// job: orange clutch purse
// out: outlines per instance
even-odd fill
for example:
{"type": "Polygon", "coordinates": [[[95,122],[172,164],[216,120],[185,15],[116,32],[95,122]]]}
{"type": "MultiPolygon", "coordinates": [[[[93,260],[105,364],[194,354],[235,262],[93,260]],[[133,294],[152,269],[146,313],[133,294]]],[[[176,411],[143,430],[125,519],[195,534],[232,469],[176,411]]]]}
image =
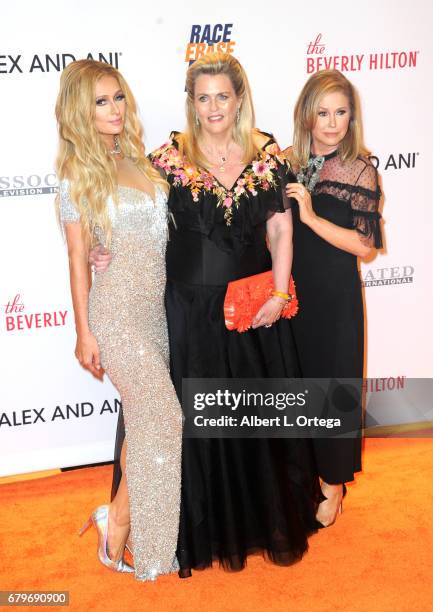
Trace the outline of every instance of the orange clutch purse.
{"type": "MultiPolygon", "coordinates": [[[[266,272],[233,281],[228,284],[224,305],[225,324],[228,330],[236,330],[239,332],[244,332],[251,328],[253,319],[260,308],[272,295],[274,288],[272,271],[266,272]]],[[[296,315],[299,307],[296,292],[294,280],[290,277],[288,294],[289,292],[290,297],[283,309],[281,315],[282,318],[290,318],[296,315]]]]}

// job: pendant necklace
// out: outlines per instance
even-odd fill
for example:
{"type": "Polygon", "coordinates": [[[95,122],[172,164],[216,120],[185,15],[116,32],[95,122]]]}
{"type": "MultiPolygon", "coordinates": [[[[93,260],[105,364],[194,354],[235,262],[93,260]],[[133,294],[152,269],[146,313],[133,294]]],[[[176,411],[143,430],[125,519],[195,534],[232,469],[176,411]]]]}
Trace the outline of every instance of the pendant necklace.
{"type": "MultiPolygon", "coordinates": [[[[227,148],[227,152],[223,155],[220,156],[220,163],[215,165],[221,173],[225,173],[225,164],[228,162],[231,150],[233,144],[233,140],[227,148]]],[[[206,147],[204,147],[206,151],[209,155],[212,155],[211,151],[206,147]]]]}
{"type": "Polygon", "coordinates": [[[227,147],[227,152],[225,156],[221,156],[221,163],[219,167],[219,171],[223,173],[225,172],[225,165],[229,158],[231,146],[232,146],[232,144],[231,142],[228,148],[227,147]]]}
{"type": "Polygon", "coordinates": [[[118,136],[114,136],[114,146],[113,150],[111,150],[108,152],[112,155],[118,155],[122,153],[118,136]]]}

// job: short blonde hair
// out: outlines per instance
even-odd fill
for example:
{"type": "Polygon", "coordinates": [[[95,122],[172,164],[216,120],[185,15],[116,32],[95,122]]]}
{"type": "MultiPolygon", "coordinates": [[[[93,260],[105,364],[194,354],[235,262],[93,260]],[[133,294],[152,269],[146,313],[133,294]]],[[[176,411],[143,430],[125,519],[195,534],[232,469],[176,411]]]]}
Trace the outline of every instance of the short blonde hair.
{"type": "Polygon", "coordinates": [[[345,137],[340,143],[338,148],[340,158],[344,161],[353,161],[360,155],[368,155],[369,151],[365,147],[363,142],[360,104],[358,95],[354,87],[344,75],[337,70],[323,70],[317,72],[310,77],[304,86],[296,103],[294,111],[294,132],[292,154],[294,164],[303,168],[307,165],[311,149],[312,139],[311,132],[317,120],[317,115],[321,100],[325,95],[336,92],[340,92],[348,98],[350,111],[350,118],[348,130],[345,137]]]}
{"type": "Polygon", "coordinates": [[[197,78],[202,75],[225,75],[229,77],[236,95],[241,101],[239,112],[239,118],[236,122],[233,129],[233,140],[241,146],[244,152],[243,162],[248,163],[255,157],[258,150],[253,138],[253,131],[255,123],[255,116],[250,87],[245,71],[237,59],[228,53],[214,52],[203,56],[192,64],[187,71],[186,82],[186,90],[187,94],[186,105],[187,129],[178,139],[181,146],[181,153],[185,154],[188,160],[196,166],[207,168],[208,164],[198,145],[198,138],[200,134],[200,125],[197,124],[194,103],[195,89],[197,78]]]}

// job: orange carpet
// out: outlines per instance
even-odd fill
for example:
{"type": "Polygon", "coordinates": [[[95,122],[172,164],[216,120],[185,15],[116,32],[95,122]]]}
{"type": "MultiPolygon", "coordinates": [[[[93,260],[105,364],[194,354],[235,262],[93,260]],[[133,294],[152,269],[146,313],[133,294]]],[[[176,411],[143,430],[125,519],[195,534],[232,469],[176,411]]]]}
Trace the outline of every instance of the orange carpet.
{"type": "Polygon", "coordinates": [[[79,539],[76,533],[93,507],[107,501],[111,478],[111,467],[81,469],[39,479],[0,485],[1,512],[0,529],[0,590],[69,590],[71,610],[154,611],[288,611],[425,611],[433,609],[433,439],[368,439],[365,444],[364,471],[348,489],[344,511],[334,527],[321,531],[310,539],[310,550],[301,562],[291,567],[277,567],[258,557],[251,557],[244,572],[231,574],[216,568],[194,573],[192,579],[180,580],[175,576],[160,577],[156,583],[138,583],[132,576],[113,573],[103,567],[96,559],[96,534],[92,529],[79,539]]]}

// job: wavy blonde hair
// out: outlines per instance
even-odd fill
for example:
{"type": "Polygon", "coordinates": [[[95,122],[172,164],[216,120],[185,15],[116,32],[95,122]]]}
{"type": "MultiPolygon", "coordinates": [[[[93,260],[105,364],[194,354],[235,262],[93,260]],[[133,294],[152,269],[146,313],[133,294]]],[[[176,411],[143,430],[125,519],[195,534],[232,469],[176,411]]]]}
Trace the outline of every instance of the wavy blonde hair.
{"type": "MultiPolygon", "coordinates": [[[[115,160],[109,152],[95,126],[96,99],[95,94],[96,83],[103,77],[110,76],[116,79],[125,97],[126,109],[124,126],[123,130],[118,136],[122,151],[149,180],[160,185],[166,192],[169,188],[166,182],[146,157],[143,142],[143,130],[137,115],[137,106],[131,90],[120,72],[108,64],[93,60],[79,60],[71,63],[62,72],[55,110],[59,135],[59,144],[56,162],[56,171],[59,180],[69,179],[72,199],[80,216],[84,236],[92,243],[94,229],[97,224],[103,231],[109,244],[111,236],[111,225],[106,204],[109,195],[117,204],[117,172],[115,160]]],[[[59,195],[55,204],[59,209],[59,195]]]]}
{"type": "Polygon", "coordinates": [[[350,112],[350,118],[348,130],[345,137],[338,146],[339,155],[342,161],[353,161],[360,155],[368,155],[369,153],[363,142],[360,104],[358,95],[354,87],[344,75],[337,70],[323,70],[317,72],[310,77],[304,86],[296,103],[294,111],[294,131],[293,144],[291,152],[293,163],[297,166],[303,167],[307,165],[311,150],[312,140],[311,131],[316,123],[318,110],[321,100],[325,95],[336,92],[340,92],[348,98],[350,112]]]}
{"type": "Polygon", "coordinates": [[[203,56],[192,64],[187,71],[186,80],[186,90],[187,94],[186,105],[187,128],[185,132],[178,137],[180,151],[193,165],[209,169],[209,164],[200,149],[198,143],[201,127],[197,124],[194,103],[195,89],[197,78],[202,75],[227,75],[230,80],[236,95],[241,101],[239,112],[239,119],[233,126],[233,139],[244,151],[243,163],[249,163],[256,156],[258,149],[254,137],[256,132],[255,127],[255,116],[250,87],[246,74],[238,60],[230,54],[218,52],[214,52],[203,56]]]}

